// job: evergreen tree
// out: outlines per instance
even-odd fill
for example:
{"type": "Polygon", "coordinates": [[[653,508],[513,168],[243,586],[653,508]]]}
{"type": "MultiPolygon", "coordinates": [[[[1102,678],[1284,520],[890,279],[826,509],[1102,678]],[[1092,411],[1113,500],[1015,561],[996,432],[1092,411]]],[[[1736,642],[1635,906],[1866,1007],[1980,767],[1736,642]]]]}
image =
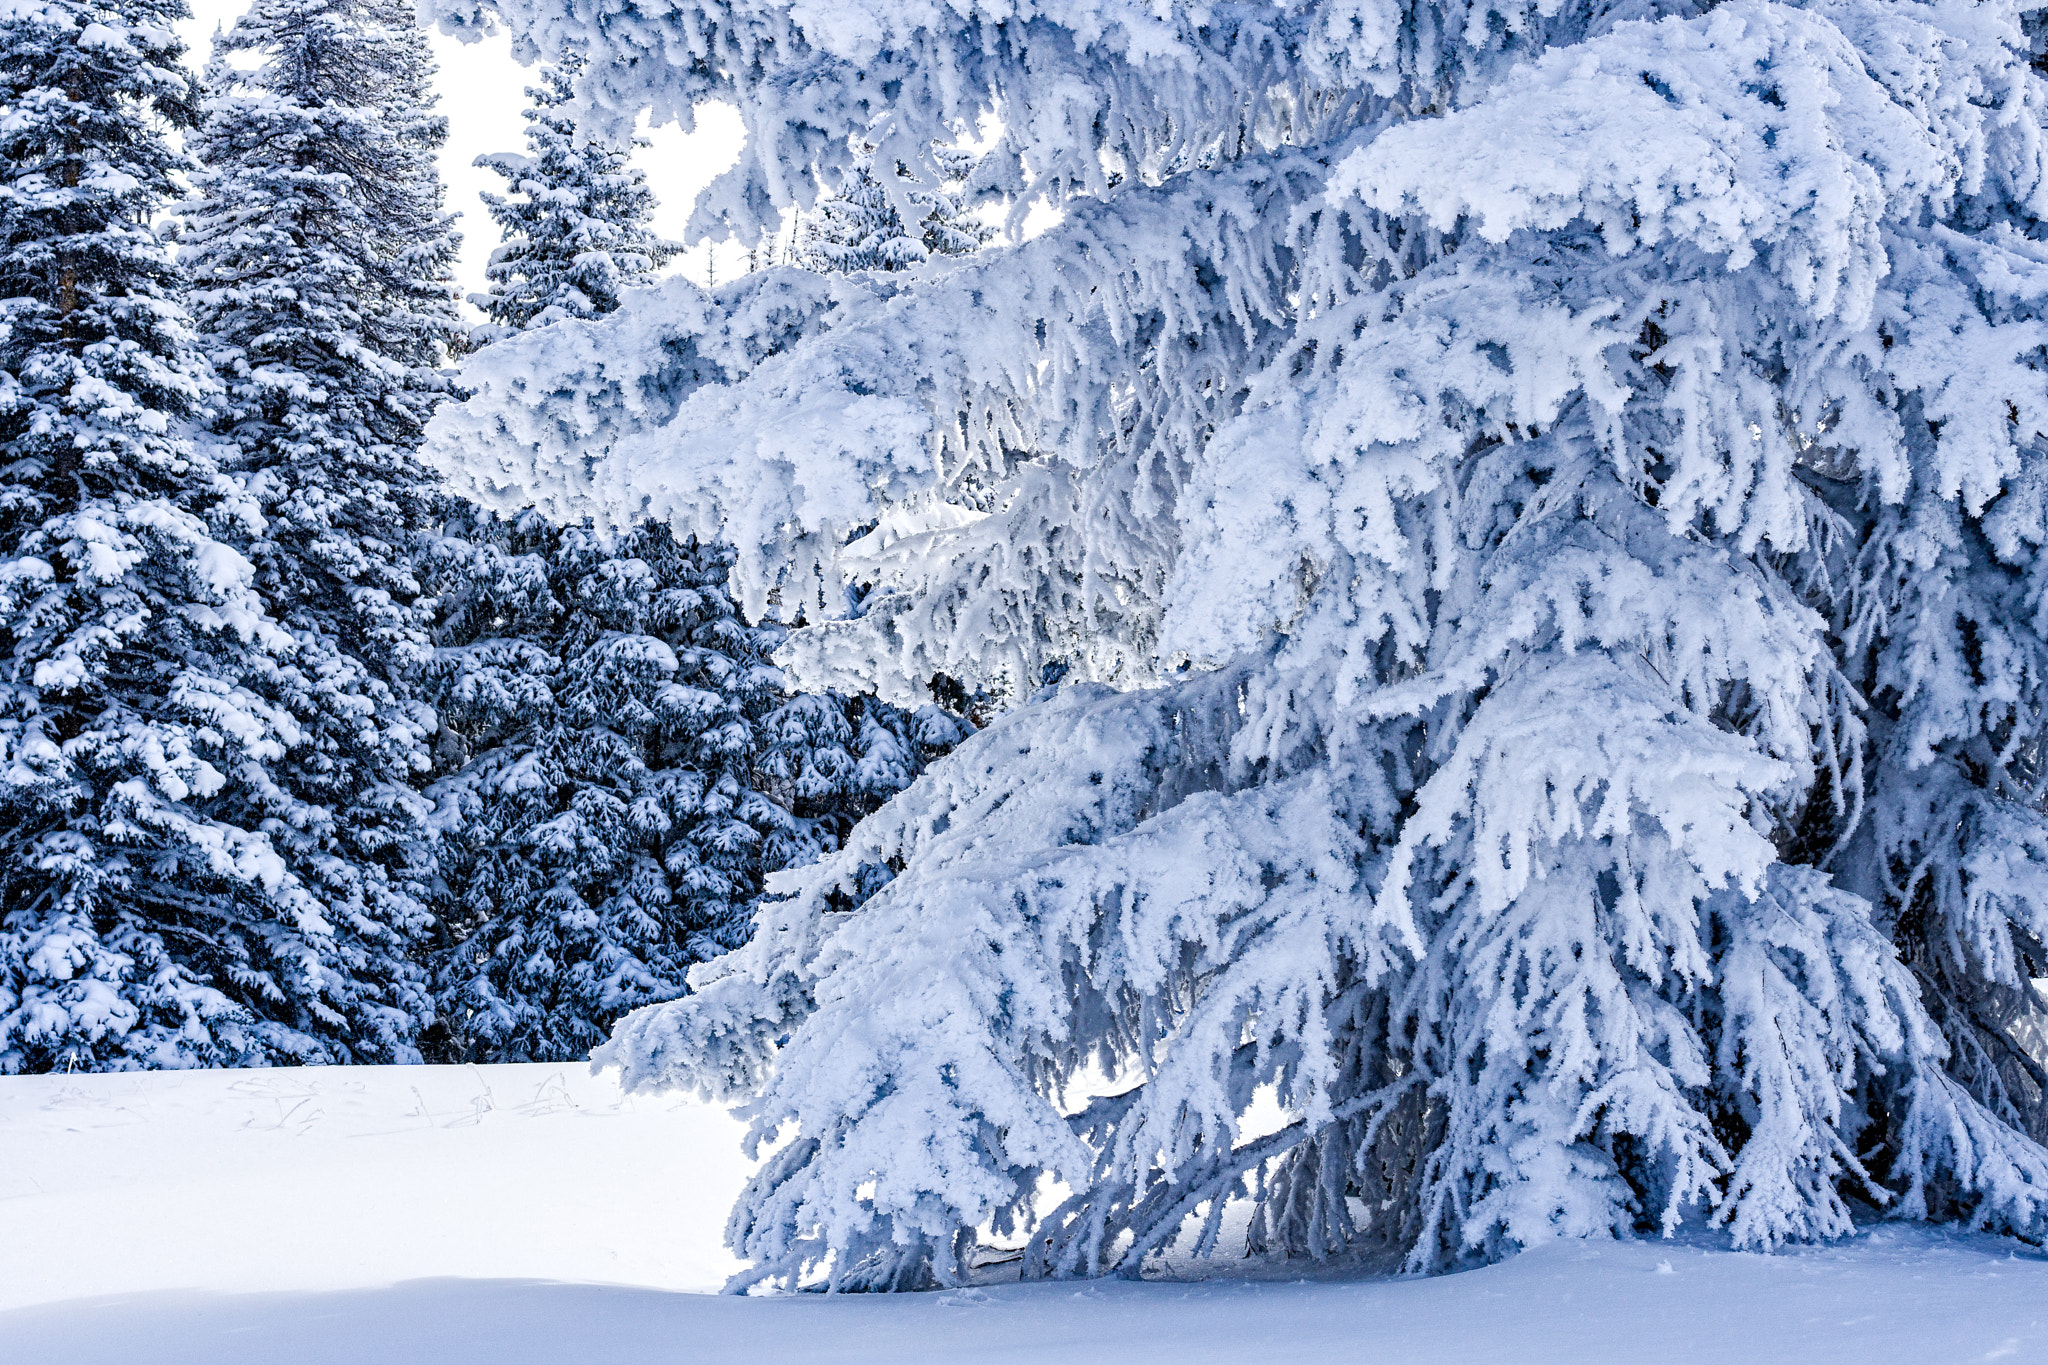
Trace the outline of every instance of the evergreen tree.
{"type": "Polygon", "coordinates": [[[1059,212],[1045,233],[917,282],[762,271],[708,296],[673,284],[591,327],[573,353],[511,341],[436,428],[437,460],[564,511],[731,528],[744,606],[799,592],[816,611],[790,644],[804,682],[859,676],[892,693],[1066,663],[1076,680],[1018,706],[857,828],[681,1000],[630,1016],[603,1053],[629,1080],[746,1100],[758,1136],[785,1135],[727,1225],[749,1281],[893,1289],[958,1278],[986,1236],[1021,1252],[1026,1274],[1134,1273],[1184,1232],[1218,1250],[1233,1197],[1254,1200],[1249,1249],[1275,1257],[1373,1253],[1435,1271],[1551,1240],[1714,1225],[1755,1248],[1846,1233],[1863,1210],[2048,1237],[2048,1073],[2026,1050],[2048,961],[2048,432],[2042,26],[2026,6],[1694,0],[1179,7],[1125,0],[932,24],[927,5],[877,0],[855,25],[747,0],[692,0],[660,19],[498,4],[528,41],[588,51],[593,95],[618,112],[731,100],[749,141],[698,220],[753,235],[849,158],[841,139],[880,127],[905,150],[988,126],[993,187],[1059,212]],[[885,553],[847,554],[849,532],[909,505],[926,519],[885,553]],[[1247,1133],[1261,1091],[1284,1118],[1247,1133]]]}
{"type": "Polygon", "coordinates": [[[524,113],[528,154],[500,153],[479,157],[475,164],[495,170],[509,182],[509,196],[481,195],[504,240],[487,265],[488,291],[469,300],[490,318],[477,339],[482,341],[561,318],[591,318],[615,310],[622,290],[649,281],[678,249],[649,230],[655,201],[642,172],[630,165],[632,149],[649,145],[639,138],[624,145],[581,135],[571,112],[575,78],[582,65],[573,59],[543,70],[541,85],[525,89],[532,104],[524,113]]]}
{"type": "Polygon", "coordinates": [[[298,822],[320,815],[273,785],[268,770],[307,742],[297,705],[327,684],[256,591],[256,569],[236,547],[264,517],[191,428],[212,385],[182,308],[183,279],[150,222],[187,166],[169,136],[192,125],[198,104],[171,30],[183,3],[126,0],[13,8],[0,18],[0,554],[0,745],[0,1071],[406,1058],[421,991],[398,943],[408,924],[353,922],[351,902],[330,895],[325,872],[290,852],[298,822]]]}
{"type": "Polygon", "coordinates": [[[410,565],[415,539],[430,524],[434,482],[415,458],[425,421],[448,387],[440,371],[446,343],[460,334],[451,274],[458,243],[433,161],[446,136],[446,121],[433,113],[432,60],[409,6],[389,0],[260,0],[219,42],[210,73],[216,91],[194,145],[204,163],[188,205],[184,256],[194,278],[195,312],[227,392],[214,424],[239,452],[237,470],[266,517],[266,532],[250,547],[265,591],[294,628],[320,638],[389,690],[424,658],[425,633],[410,565]]]}
{"type": "Polygon", "coordinates": [[[786,698],[768,655],[780,632],[744,624],[726,593],[730,548],[675,540],[665,525],[649,524],[616,540],[586,527],[559,528],[531,512],[507,519],[476,512],[452,525],[431,559],[444,586],[434,694],[442,715],[445,775],[431,789],[441,820],[446,942],[438,979],[442,1051],[453,1060],[562,1060],[583,1057],[629,1009],[682,994],[686,969],[743,941],[764,874],[835,848],[852,821],[903,786],[953,734],[949,721],[812,697],[786,698]]]}
{"type": "Polygon", "coordinates": [[[225,393],[211,416],[233,471],[260,515],[242,542],[272,613],[292,635],[306,685],[274,698],[303,731],[301,742],[264,764],[272,841],[320,896],[329,919],[363,945],[341,974],[411,982],[402,1032],[409,1039],[429,1012],[419,954],[431,867],[425,800],[414,789],[427,767],[432,712],[412,696],[428,643],[410,558],[429,515],[432,481],[414,457],[424,422],[442,393],[443,342],[459,334],[450,275],[457,245],[433,163],[447,128],[433,112],[432,61],[409,7],[374,0],[258,1],[216,44],[205,116],[192,144],[203,163],[188,203],[184,258],[194,277],[194,311],[225,393]]]}
{"type": "Polygon", "coordinates": [[[919,183],[901,163],[894,167],[893,184],[887,185],[874,173],[875,153],[871,147],[842,172],[836,190],[799,217],[792,245],[794,263],[818,272],[898,271],[920,264],[934,256],[959,256],[975,251],[993,237],[994,230],[966,215],[960,190],[974,166],[973,154],[937,145],[932,150],[933,183],[919,183]],[[915,231],[906,226],[903,209],[908,206],[915,231]]]}

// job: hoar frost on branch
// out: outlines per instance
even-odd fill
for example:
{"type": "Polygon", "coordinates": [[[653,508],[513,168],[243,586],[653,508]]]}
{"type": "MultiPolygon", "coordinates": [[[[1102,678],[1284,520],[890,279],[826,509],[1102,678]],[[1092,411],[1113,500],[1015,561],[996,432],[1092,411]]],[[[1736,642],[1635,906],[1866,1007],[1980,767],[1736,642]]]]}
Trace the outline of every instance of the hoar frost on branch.
{"type": "MultiPolygon", "coordinates": [[[[782,875],[748,946],[695,970],[693,996],[628,1018],[600,1056],[630,1080],[747,1102],[757,1143],[782,1135],[729,1225],[749,1282],[892,1289],[958,1280],[979,1244],[1020,1245],[1028,1273],[1130,1272],[1189,1228],[1212,1250],[1230,1197],[1253,1198],[1252,1249],[1275,1256],[1395,1253],[1413,1270],[1444,1268],[1555,1238],[1715,1224],[1749,1247],[1844,1233],[1858,1209],[2048,1232],[2047,1074],[2018,1040],[2038,1024],[2048,913],[2042,753],[2048,476],[2040,21],[2011,3],[1323,4],[1174,8],[1101,0],[971,6],[711,4],[603,15],[502,0],[489,8],[536,52],[589,58],[583,95],[619,118],[735,101],[750,143],[697,220],[749,236],[838,178],[859,139],[923,177],[931,148],[994,129],[972,186],[1064,215],[1034,240],[885,276],[762,271],[710,295],[673,280],[605,319],[503,344],[431,436],[436,459],[486,501],[624,521],[651,513],[737,542],[742,598],[805,612],[785,655],[803,676],[914,696],[939,671],[1021,695],[1051,668],[1069,675],[944,759],[815,868],[782,875]],[[1244,1119],[1265,1086],[1289,1119],[1254,1137],[1244,1119]]],[[[443,0],[451,28],[486,16],[443,0]]]]}

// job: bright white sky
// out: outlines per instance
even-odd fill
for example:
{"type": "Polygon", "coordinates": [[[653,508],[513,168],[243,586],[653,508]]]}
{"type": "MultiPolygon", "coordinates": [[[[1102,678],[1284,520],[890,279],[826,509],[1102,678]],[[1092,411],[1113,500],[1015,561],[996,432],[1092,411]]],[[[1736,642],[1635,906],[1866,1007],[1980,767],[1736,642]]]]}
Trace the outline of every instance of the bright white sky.
{"type": "MultiPolygon", "coordinates": [[[[535,79],[536,72],[513,61],[506,36],[467,45],[433,31],[430,36],[439,66],[439,111],[449,119],[450,135],[441,159],[441,177],[448,188],[447,207],[461,214],[462,251],[457,273],[464,294],[484,289],[484,267],[498,240],[496,228],[477,196],[479,191],[503,192],[504,179],[471,163],[479,154],[524,150],[524,87],[535,79]]],[[[645,132],[653,144],[635,157],[660,201],[654,228],[668,237],[679,239],[697,193],[736,159],[743,137],[736,112],[713,106],[700,113],[698,132],[685,136],[672,125],[645,132]]],[[[205,66],[215,28],[227,28],[247,8],[248,0],[191,0],[194,16],[180,27],[191,49],[188,60],[196,70],[205,66]]],[[[703,283],[710,257],[699,247],[673,267],[703,283]]],[[[724,246],[718,260],[721,277],[739,265],[740,246],[724,246]]]]}

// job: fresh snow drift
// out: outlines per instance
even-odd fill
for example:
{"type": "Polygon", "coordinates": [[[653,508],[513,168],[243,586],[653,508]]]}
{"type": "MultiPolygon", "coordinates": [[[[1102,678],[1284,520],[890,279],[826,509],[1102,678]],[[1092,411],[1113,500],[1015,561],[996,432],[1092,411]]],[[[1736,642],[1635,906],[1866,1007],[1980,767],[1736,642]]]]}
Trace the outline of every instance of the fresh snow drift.
{"type": "Polygon", "coordinates": [[[614,1081],[591,1077],[582,1064],[473,1067],[353,1067],[21,1077],[0,1084],[0,1310],[84,1296],[185,1289],[230,1292],[352,1289],[436,1276],[604,1281],[664,1289],[714,1290],[737,1266],[718,1241],[725,1213],[751,1169],[738,1153],[739,1125],[716,1108],[671,1099],[622,1097],[614,1081]]]}
{"type": "Polygon", "coordinates": [[[1185,1362],[1326,1359],[1408,1365],[1487,1360],[1584,1365],[1822,1365],[2035,1360],[2048,1353],[2048,1258],[2015,1242],[1884,1225],[1838,1245],[1765,1257],[1683,1240],[1552,1246],[1479,1271],[1430,1279],[1348,1281],[1040,1282],[901,1296],[714,1297],[705,1293],[736,1268],[718,1242],[723,1215],[750,1170],[738,1155],[739,1124],[712,1108],[672,1098],[628,1097],[579,1066],[511,1065],[187,1072],[0,1078],[0,1359],[11,1365],[272,1365],[607,1365],[721,1361],[1185,1362]]]}

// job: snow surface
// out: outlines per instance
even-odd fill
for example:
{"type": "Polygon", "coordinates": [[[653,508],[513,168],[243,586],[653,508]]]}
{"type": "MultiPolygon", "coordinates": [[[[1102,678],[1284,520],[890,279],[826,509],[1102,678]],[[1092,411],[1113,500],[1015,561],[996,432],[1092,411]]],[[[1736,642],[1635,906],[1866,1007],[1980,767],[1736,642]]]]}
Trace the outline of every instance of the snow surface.
{"type": "Polygon", "coordinates": [[[718,1241],[725,1210],[747,1174],[734,1120],[694,1101],[622,1096],[613,1081],[572,1066],[376,1067],[0,1078],[0,1359],[8,1365],[183,1365],[626,1364],[721,1361],[1252,1361],[1316,1358],[1409,1365],[1473,1361],[1631,1365],[2048,1360],[2048,1258],[2015,1242],[1886,1225],[1834,1246],[1771,1256],[1731,1253],[1704,1241],[1563,1244],[1474,1272],[1431,1279],[1042,1283],[904,1296],[722,1298],[702,1293],[735,1268],[718,1241]]]}
{"type": "MultiPolygon", "coordinates": [[[[710,1292],[738,1267],[719,1239],[726,1211],[752,1167],[737,1151],[741,1127],[719,1110],[684,1100],[622,1096],[613,1080],[590,1077],[583,1065],[297,1068],[0,1078],[0,1310],[84,1296],[184,1290],[230,1293],[355,1289],[426,1277],[562,1279],[710,1292]]],[[[10,1332],[0,1327],[0,1359],[7,1362],[10,1332]]]]}

